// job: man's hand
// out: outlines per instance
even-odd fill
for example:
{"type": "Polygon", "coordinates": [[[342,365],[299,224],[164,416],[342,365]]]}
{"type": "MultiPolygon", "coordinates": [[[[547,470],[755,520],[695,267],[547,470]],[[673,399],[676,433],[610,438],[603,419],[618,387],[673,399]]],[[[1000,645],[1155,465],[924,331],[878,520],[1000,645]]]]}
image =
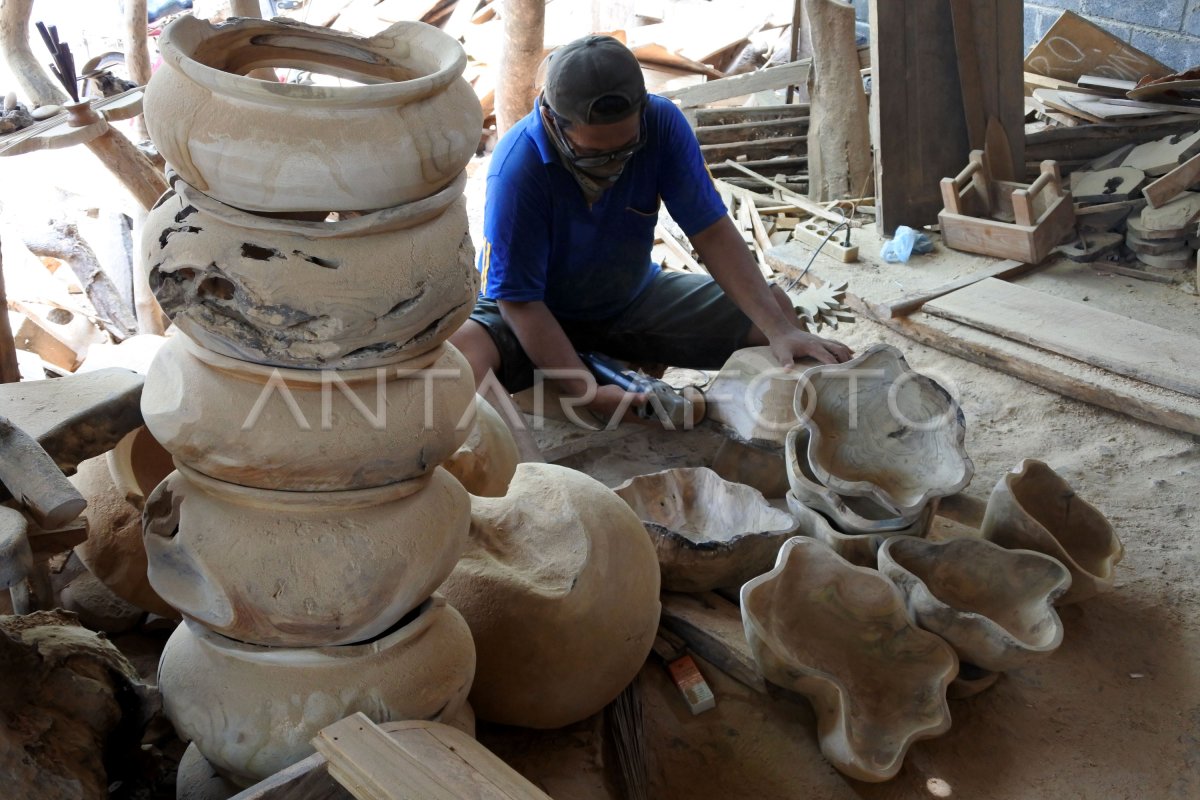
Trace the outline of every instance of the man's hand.
{"type": "Polygon", "coordinates": [[[787,368],[792,366],[798,358],[812,358],[824,364],[831,364],[845,362],[853,356],[853,351],[848,347],[834,340],[824,338],[792,328],[769,339],[771,350],[781,367],[787,368]]]}
{"type": "Polygon", "coordinates": [[[635,414],[635,408],[647,404],[648,398],[645,393],[633,393],[627,392],[618,386],[609,384],[598,386],[595,396],[587,406],[589,410],[601,425],[607,426],[615,419],[620,422],[641,421],[635,414]]]}

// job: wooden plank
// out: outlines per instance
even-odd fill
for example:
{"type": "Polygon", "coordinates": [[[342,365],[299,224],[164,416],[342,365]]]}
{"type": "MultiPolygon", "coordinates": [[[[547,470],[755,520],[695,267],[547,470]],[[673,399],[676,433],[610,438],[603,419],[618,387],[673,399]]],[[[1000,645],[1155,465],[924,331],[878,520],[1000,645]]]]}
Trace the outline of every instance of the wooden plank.
{"type": "Polygon", "coordinates": [[[662,626],[684,640],[692,651],[740,682],[759,692],[766,693],[766,686],[746,640],[739,607],[714,593],[692,594],[663,592],[661,597],[662,605],[662,626]]]}
{"type": "Polygon", "coordinates": [[[784,136],[800,135],[808,128],[808,115],[802,117],[727,124],[707,125],[699,124],[694,132],[698,141],[701,145],[719,144],[737,142],[752,142],[784,136]]]}
{"type": "Polygon", "coordinates": [[[1029,53],[1024,62],[1027,71],[1051,77],[1077,82],[1084,74],[1123,80],[1137,80],[1146,75],[1160,77],[1170,74],[1172,70],[1155,59],[1073,12],[1065,10],[1029,53]]]}
{"type": "Polygon", "coordinates": [[[707,274],[707,270],[692,256],[689,247],[675,238],[675,236],[662,225],[658,224],[655,229],[656,236],[671,253],[682,262],[686,269],[692,272],[700,274],[707,274]]]}
{"type": "Polygon", "coordinates": [[[683,107],[697,106],[761,91],[783,88],[789,85],[800,85],[806,82],[811,61],[806,59],[739,75],[724,78],[690,87],[663,91],[661,95],[677,102],[683,107]]]}
{"type": "Polygon", "coordinates": [[[1005,279],[1024,274],[1034,269],[1035,265],[1012,260],[1001,261],[932,289],[918,292],[911,292],[893,300],[871,304],[872,311],[878,317],[889,319],[908,315],[920,309],[925,303],[988,278],[1005,279]]]}
{"type": "MultiPolygon", "coordinates": [[[[807,172],[807,155],[796,157],[785,157],[762,160],[749,160],[741,162],[735,162],[729,159],[716,163],[709,163],[709,172],[715,178],[726,178],[736,176],[739,172],[746,174],[741,170],[758,171],[772,175],[785,174],[790,175],[797,172],[807,172]]],[[[803,174],[803,179],[807,182],[807,174],[803,174]]]]}
{"type": "Polygon", "coordinates": [[[937,178],[957,174],[967,159],[969,148],[962,106],[952,22],[946,0],[870,0],[872,78],[873,82],[871,120],[875,157],[877,224],[881,232],[890,236],[900,224],[915,228],[935,223],[942,204],[937,178]]]}
{"type": "Polygon", "coordinates": [[[745,124],[805,118],[809,117],[810,107],[808,103],[794,103],[747,107],[724,107],[697,109],[695,113],[697,126],[718,126],[730,124],[745,124]]]}
{"type": "MultiPolygon", "coordinates": [[[[847,292],[844,302],[863,319],[872,320],[912,340],[974,363],[1008,374],[1063,395],[1176,431],[1200,436],[1200,405],[1194,398],[1109,372],[1054,353],[991,334],[976,328],[919,311],[907,316],[892,319],[875,315],[872,306],[858,295],[847,292]]],[[[767,261],[785,276],[798,277],[808,259],[783,247],[768,252],[767,261]]],[[[820,286],[823,280],[811,269],[804,280],[820,286]]]]}
{"type": "Polygon", "coordinates": [[[807,135],[794,135],[747,141],[742,141],[700,145],[701,153],[707,162],[714,162],[745,155],[750,160],[766,160],[775,156],[798,156],[807,152],[807,135]]]}
{"type": "Polygon", "coordinates": [[[360,711],[323,729],[311,742],[327,760],[329,773],[358,800],[409,800],[416,797],[425,800],[456,800],[459,796],[446,786],[431,769],[412,758],[360,711]]]}
{"type": "Polygon", "coordinates": [[[1194,338],[1107,311],[1055,297],[1020,286],[989,278],[926,304],[926,312],[1040,348],[1167,389],[1200,398],[1200,352],[1194,338]]]}
{"type": "Polygon", "coordinates": [[[1200,153],[1143,188],[1143,193],[1150,207],[1158,208],[1170,201],[1182,192],[1200,183],[1200,153]]]}

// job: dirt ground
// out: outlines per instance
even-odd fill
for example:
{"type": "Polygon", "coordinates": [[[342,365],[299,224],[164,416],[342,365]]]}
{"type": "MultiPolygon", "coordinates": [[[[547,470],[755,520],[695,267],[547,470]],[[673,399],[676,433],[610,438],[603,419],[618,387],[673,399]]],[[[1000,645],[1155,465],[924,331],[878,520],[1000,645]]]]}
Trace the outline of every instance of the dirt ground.
{"type": "MultiPolygon", "coordinates": [[[[983,501],[1002,474],[1028,456],[1045,460],[1112,520],[1127,550],[1112,593],[1060,610],[1067,631],[1062,647],[1039,666],[1006,673],[994,687],[975,697],[950,703],[954,726],[944,736],[914,744],[898,777],[876,786],[844,778],[819,755],[812,712],[802,700],[762,697],[703,662],[701,668],[717,697],[717,709],[692,718],[662,666],[651,660],[641,675],[651,796],[665,800],[735,798],[997,798],[1192,798],[1200,796],[1200,607],[1196,493],[1200,469],[1200,440],[1042,390],[1028,383],[914,343],[870,322],[859,322],[838,335],[857,350],[882,340],[901,348],[914,368],[936,377],[959,396],[968,422],[967,445],[976,474],[966,493],[983,501]]],[[[588,800],[621,796],[605,785],[599,725],[590,721],[567,731],[542,734],[482,727],[479,737],[555,797],[588,800]]],[[[675,466],[706,464],[715,450],[716,436],[698,430],[690,433],[639,433],[564,460],[612,486],[635,474],[675,466]]]]}

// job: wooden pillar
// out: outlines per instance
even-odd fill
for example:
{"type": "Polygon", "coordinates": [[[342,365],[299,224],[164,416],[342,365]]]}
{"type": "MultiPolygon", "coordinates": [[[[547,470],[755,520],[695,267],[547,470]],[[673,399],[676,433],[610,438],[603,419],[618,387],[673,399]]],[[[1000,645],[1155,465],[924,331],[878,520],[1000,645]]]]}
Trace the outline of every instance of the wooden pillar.
{"type": "Polygon", "coordinates": [[[863,89],[855,36],[855,6],[836,0],[803,0],[810,28],[813,57],[809,74],[810,114],[808,140],[809,198],[819,202],[866,195],[872,167],[867,98],[863,89]]]}
{"type": "Polygon", "coordinates": [[[30,44],[29,28],[33,0],[3,0],[0,4],[0,45],[15,79],[32,105],[64,104],[68,99],[62,90],[43,69],[42,63],[50,59],[49,53],[44,53],[41,59],[33,54],[30,44]]]}
{"type": "Polygon", "coordinates": [[[545,0],[503,0],[503,13],[504,37],[499,78],[496,89],[497,132],[501,135],[531,110],[535,93],[536,74],[542,59],[544,44],[545,0]]]}

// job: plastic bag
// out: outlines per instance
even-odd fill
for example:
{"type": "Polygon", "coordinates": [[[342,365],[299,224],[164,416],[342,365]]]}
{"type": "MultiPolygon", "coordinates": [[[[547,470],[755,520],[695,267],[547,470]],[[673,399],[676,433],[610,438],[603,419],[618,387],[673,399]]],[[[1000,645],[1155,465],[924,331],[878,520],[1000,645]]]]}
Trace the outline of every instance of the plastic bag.
{"type": "Polygon", "coordinates": [[[900,226],[896,230],[892,239],[885,243],[880,253],[886,262],[907,262],[912,253],[924,254],[932,251],[933,247],[932,240],[925,234],[906,226],[900,226]]]}

